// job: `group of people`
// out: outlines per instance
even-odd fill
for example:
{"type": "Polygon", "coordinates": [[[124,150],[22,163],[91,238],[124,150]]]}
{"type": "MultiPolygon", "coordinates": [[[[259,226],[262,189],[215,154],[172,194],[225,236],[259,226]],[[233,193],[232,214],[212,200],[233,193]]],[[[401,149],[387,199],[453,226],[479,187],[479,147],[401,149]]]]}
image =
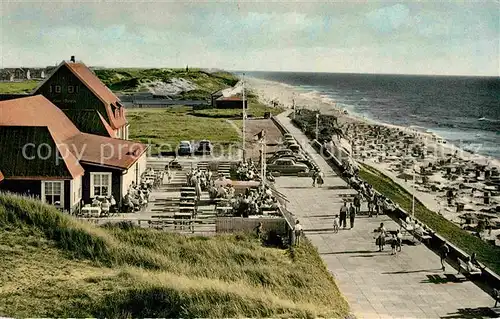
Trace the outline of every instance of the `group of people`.
{"type": "Polygon", "coordinates": [[[134,212],[139,211],[146,207],[148,202],[151,189],[149,184],[143,183],[139,185],[134,182],[132,183],[123,199],[123,205],[126,212],[134,212]]]}
{"type": "Polygon", "coordinates": [[[239,194],[235,196],[231,202],[233,210],[235,216],[247,217],[251,215],[263,215],[265,210],[271,211],[275,211],[279,209],[281,205],[278,200],[273,194],[269,186],[261,184],[258,188],[251,189],[247,189],[244,194],[239,194]]]}
{"type": "Polygon", "coordinates": [[[384,250],[384,246],[385,246],[387,242],[391,245],[391,255],[395,255],[402,250],[402,235],[399,229],[394,233],[389,233],[385,227],[383,222],[379,224],[381,225],[377,228],[375,238],[376,242],[375,242],[379,249],[378,250],[379,252],[384,250]],[[387,239],[387,237],[390,237],[388,241],[387,239]]]}
{"type": "Polygon", "coordinates": [[[323,172],[318,169],[313,169],[312,172],[312,186],[315,187],[316,187],[317,184],[320,188],[324,183],[324,176],[323,172]]]}
{"type": "Polygon", "coordinates": [[[260,179],[259,171],[251,159],[248,159],[248,161],[238,163],[238,165],[236,169],[237,179],[243,181],[260,180],[260,179]]]}
{"type": "Polygon", "coordinates": [[[281,206],[278,200],[273,194],[269,186],[261,183],[259,187],[246,189],[245,193],[235,194],[234,189],[231,185],[219,186],[218,191],[219,198],[226,199],[232,208],[232,215],[239,217],[247,217],[251,215],[260,215],[264,214],[264,211],[277,211],[281,206]]]}
{"type": "Polygon", "coordinates": [[[197,200],[200,200],[202,191],[212,190],[210,189],[214,186],[214,182],[212,179],[212,172],[203,170],[197,168],[192,170],[186,174],[186,178],[188,186],[195,188],[197,200]]]}

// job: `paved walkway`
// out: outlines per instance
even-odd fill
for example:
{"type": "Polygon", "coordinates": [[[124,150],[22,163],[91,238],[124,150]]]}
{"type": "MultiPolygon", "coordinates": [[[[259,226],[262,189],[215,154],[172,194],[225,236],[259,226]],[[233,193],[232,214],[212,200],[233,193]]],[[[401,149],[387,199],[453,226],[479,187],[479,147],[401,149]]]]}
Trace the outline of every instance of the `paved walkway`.
{"type": "MultiPolygon", "coordinates": [[[[382,221],[390,231],[399,228],[397,224],[385,215],[371,218],[361,216],[357,218],[353,229],[340,230],[336,235],[331,229],[333,215],[338,214],[342,201],[342,196],[354,192],[346,187],[347,185],[309,145],[304,144],[305,150],[311,154],[318,165],[325,173],[325,185],[321,188],[312,188],[310,178],[285,177],[277,178],[276,186],[287,196],[290,202],[287,206],[295,215],[303,226],[307,237],[316,246],[328,269],[334,276],[342,292],[346,297],[355,315],[359,318],[465,318],[481,307],[492,307],[495,301],[470,281],[457,283],[449,281],[456,272],[449,264],[445,272],[441,271],[439,257],[423,245],[404,245],[402,252],[394,256],[390,255],[390,247],[386,246],[386,252],[377,252],[373,232],[382,221]],[[471,307],[476,310],[466,310],[471,307]]],[[[305,136],[293,126],[287,116],[281,115],[277,118],[298,140],[306,140],[305,136]]]]}

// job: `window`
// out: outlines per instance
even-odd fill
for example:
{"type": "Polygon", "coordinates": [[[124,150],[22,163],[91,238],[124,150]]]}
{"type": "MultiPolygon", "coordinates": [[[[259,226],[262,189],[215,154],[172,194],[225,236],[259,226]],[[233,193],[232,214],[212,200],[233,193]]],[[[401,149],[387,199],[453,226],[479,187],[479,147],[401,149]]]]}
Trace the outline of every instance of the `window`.
{"type": "Polygon", "coordinates": [[[53,205],[57,207],[64,208],[64,181],[42,181],[42,202],[53,205]]]}
{"type": "Polygon", "coordinates": [[[56,85],[55,88],[55,93],[61,93],[61,86],[60,85],[56,85]]]}
{"type": "Polygon", "coordinates": [[[74,93],[74,86],[68,86],[68,93],[74,93]]]}
{"type": "Polygon", "coordinates": [[[112,175],[111,173],[91,173],[91,184],[90,197],[103,196],[110,196],[111,194],[111,187],[112,183],[111,179],[112,175]]]}

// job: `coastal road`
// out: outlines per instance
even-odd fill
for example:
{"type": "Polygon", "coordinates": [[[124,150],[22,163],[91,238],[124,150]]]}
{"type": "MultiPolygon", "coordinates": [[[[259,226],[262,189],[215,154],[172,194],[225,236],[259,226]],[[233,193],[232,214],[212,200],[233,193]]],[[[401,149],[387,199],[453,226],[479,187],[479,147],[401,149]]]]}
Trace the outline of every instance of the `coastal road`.
{"type": "MultiPolygon", "coordinates": [[[[386,250],[378,253],[374,238],[374,231],[382,221],[388,230],[396,230],[400,227],[391,219],[384,215],[370,218],[363,216],[357,218],[353,229],[340,230],[336,235],[332,231],[332,217],[339,212],[343,197],[353,193],[346,184],[314,150],[310,145],[304,143],[304,148],[313,158],[325,174],[325,183],[322,188],[312,188],[310,178],[280,177],[275,181],[278,189],[287,196],[290,202],[287,206],[303,226],[306,236],[317,248],[328,269],[334,277],[340,289],[349,302],[352,312],[359,318],[456,318],[471,317],[478,318],[482,307],[491,307],[495,304],[493,299],[470,281],[458,283],[449,280],[457,272],[448,264],[445,272],[441,271],[439,257],[423,245],[410,246],[404,245],[402,251],[394,256],[390,254],[390,247],[386,246],[386,250]]],[[[278,120],[300,141],[308,140],[291,122],[286,113],[278,116],[278,120]]]]}

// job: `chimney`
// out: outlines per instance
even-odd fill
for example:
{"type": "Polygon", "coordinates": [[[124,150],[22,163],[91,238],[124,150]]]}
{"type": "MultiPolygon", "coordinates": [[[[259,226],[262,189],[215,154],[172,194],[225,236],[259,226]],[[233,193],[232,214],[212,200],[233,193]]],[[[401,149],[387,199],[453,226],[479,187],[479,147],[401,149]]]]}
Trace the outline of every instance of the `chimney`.
{"type": "Polygon", "coordinates": [[[75,63],[75,56],[71,56],[70,61],[71,62],[75,63]]]}

